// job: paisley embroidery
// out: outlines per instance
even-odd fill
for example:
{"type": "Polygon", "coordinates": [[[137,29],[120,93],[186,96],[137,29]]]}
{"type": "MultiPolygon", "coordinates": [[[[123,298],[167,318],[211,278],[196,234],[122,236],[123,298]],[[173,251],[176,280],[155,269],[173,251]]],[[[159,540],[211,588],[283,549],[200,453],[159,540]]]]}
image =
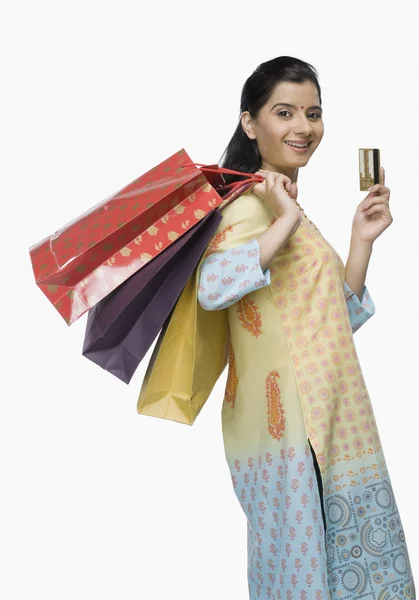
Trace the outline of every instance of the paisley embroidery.
{"type": "Polygon", "coordinates": [[[260,312],[257,305],[254,300],[251,299],[247,296],[243,296],[236,304],[238,317],[243,328],[250,332],[253,336],[258,337],[261,333],[262,320],[260,312]]]}
{"type": "Polygon", "coordinates": [[[279,386],[276,379],[280,377],[279,373],[275,370],[270,372],[266,379],[265,385],[266,395],[268,401],[267,405],[268,413],[268,430],[270,434],[274,439],[279,440],[283,437],[285,426],[285,413],[283,405],[281,401],[281,394],[279,386]]]}
{"type": "Polygon", "coordinates": [[[209,243],[206,250],[204,258],[209,255],[217,251],[220,244],[225,241],[228,233],[233,231],[233,226],[229,225],[224,228],[217,233],[212,239],[209,243]]]}
{"type": "Polygon", "coordinates": [[[235,357],[233,349],[232,344],[230,344],[229,357],[229,368],[227,381],[226,386],[225,401],[231,405],[232,409],[235,405],[236,393],[238,381],[236,366],[235,357]]]}

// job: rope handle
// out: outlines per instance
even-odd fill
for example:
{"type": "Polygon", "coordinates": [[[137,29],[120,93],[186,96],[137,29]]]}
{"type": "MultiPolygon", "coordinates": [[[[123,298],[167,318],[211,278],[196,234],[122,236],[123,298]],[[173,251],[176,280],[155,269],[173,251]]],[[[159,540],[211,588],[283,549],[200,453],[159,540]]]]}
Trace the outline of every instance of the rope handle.
{"type": "Polygon", "coordinates": [[[194,166],[199,168],[202,171],[221,173],[231,174],[248,177],[245,180],[237,182],[232,182],[223,186],[220,186],[221,189],[232,187],[229,193],[232,193],[238,189],[245,183],[247,184],[251,183],[255,183],[255,184],[263,182],[264,178],[262,176],[233,170],[221,167],[211,168],[200,163],[184,163],[182,167],[194,166]]]}
{"type": "Polygon", "coordinates": [[[242,186],[232,190],[224,197],[223,201],[218,208],[221,212],[234,200],[243,192],[247,192],[252,189],[257,183],[253,182],[249,184],[247,182],[242,186]]]}

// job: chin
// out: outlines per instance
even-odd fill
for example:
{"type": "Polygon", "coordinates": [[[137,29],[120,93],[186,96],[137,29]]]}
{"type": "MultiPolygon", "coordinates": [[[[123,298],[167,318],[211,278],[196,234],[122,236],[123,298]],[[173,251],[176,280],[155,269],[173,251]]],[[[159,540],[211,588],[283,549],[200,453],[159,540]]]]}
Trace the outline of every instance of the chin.
{"type": "Polygon", "coordinates": [[[288,159],[287,161],[283,161],[282,165],[283,164],[286,165],[293,166],[297,164],[300,165],[303,163],[307,163],[311,157],[309,154],[309,156],[305,156],[301,155],[301,156],[296,155],[295,159],[293,160],[288,159]]]}

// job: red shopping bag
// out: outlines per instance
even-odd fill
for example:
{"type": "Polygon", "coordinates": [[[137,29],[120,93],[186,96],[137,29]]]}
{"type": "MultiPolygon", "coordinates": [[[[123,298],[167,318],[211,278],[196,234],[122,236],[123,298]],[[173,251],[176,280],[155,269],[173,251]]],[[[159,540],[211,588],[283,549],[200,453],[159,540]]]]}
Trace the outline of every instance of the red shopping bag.
{"type": "MultiPolygon", "coordinates": [[[[211,167],[197,168],[198,163],[193,163],[185,150],[176,153],[88,211],[31,247],[29,251],[36,283],[63,318],[70,325],[180,237],[223,201],[222,193],[230,186],[238,188],[242,182],[225,186],[221,173],[211,167]]],[[[246,183],[261,180],[250,176],[246,183]]]]}

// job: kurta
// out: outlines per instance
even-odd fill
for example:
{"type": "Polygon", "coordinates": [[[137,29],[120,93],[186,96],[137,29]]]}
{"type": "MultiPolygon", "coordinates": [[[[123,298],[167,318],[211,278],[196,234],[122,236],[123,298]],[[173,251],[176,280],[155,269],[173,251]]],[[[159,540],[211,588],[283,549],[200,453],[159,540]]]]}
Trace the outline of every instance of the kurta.
{"type": "Polygon", "coordinates": [[[199,303],[205,310],[227,310],[231,342],[226,389],[222,410],[222,427],[225,453],[235,493],[247,519],[248,543],[248,584],[250,600],[318,600],[329,599],[398,600],[416,597],[405,536],[384,456],[370,399],[354,343],[353,334],[376,310],[366,286],[361,302],[345,282],[345,267],[339,255],[305,215],[299,227],[263,273],[260,264],[257,237],[275,221],[274,212],[250,190],[224,209],[223,220],[207,250],[200,272],[199,303]]]}

